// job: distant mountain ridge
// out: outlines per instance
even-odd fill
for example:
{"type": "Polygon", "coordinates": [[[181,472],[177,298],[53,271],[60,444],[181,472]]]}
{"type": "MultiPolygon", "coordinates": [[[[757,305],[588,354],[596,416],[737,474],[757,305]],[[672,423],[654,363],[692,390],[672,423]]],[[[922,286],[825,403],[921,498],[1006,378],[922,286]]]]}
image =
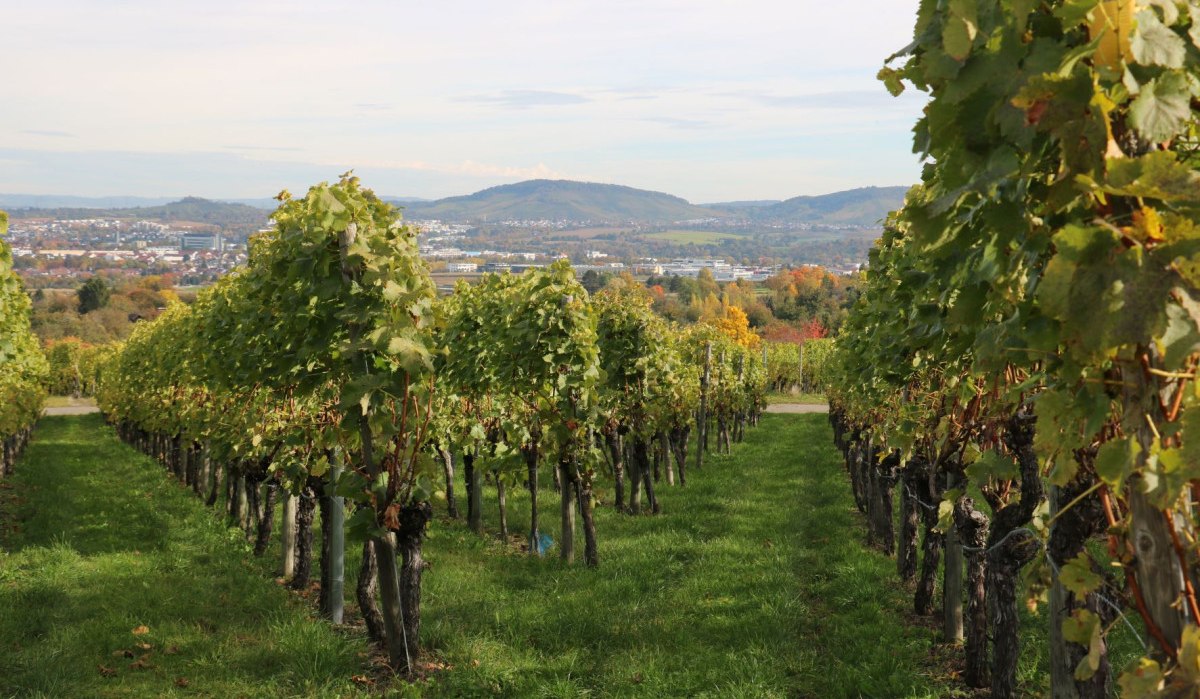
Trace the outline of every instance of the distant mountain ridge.
{"type": "Polygon", "coordinates": [[[468,222],[496,222],[504,220],[544,220],[586,221],[615,224],[635,222],[665,224],[703,219],[724,218],[766,223],[855,226],[877,226],[890,212],[902,207],[907,187],[868,187],[814,196],[800,196],[785,200],[755,200],[696,205],[674,195],[617,185],[558,180],[532,180],[486,189],[470,195],[446,198],[426,203],[406,203],[406,217],[468,222]]]}
{"type": "Polygon", "coordinates": [[[446,198],[427,203],[411,203],[407,205],[407,216],[415,218],[435,218],[464,221],[538,220],[587,221],[611,223],[640,222],[666,222],[713,217],[720,214],[712,210],[693,205],[678,196],[619,185],[542,179],[497,186],[468,195],[446,198]]]}
{"type": "MultiPolygon", "coordinates": [[[[787,225],[876,226],[889,212],[902,207],[907,187],[867,187],[815,196],[799,196],[784,201],[772,200],[742,201],[695,205],[677,196],[620,185],[542,179],[497,186],[468,195],[432,200],[407,197],[381,197],[404,208],[405,219],[440,219],[453,222],[482,223],[509,220],[540,220],[586,222],[601,224],[671,224],[704,219],[723,219],[787,225]]],[[[19,217],[89,218],[102,215],[170,221],[189,221],[245,229],[264,226],[277,201],[269,199],[245,199],[235,202],[187,197],[177,201],[132,197],[84,197],[0,194],[0,207],[19,217]],[[69,206],[30,208],[30,202],[74,202],[69,206]],[[126,203],[118,208],[95,206],[109,201],[126,203]]]]}
{"type": "Polygon", "coordinates": [[[871,225],[883,220],[889,213],[902,207],[908,187],[896,186],[892,187],[866,187],[817,196],[798,196],[768,207],[754,210],[757,216],[774,220],[807,221],[820,221],[827,224],[862,225],[871,225]]]}
{"type": "Polygon", "coordinates": [[[61,219],[81,219],[105,216],[110,217],[160,221],[184,221],[214,225],[230,230],[251,230],[255,228],[265,226],[270,216],[270,211],[245,204],[213,201],[196,197],[186,197],[180,200],[158,205],[114,208],[66,207],[13,209],[10,213],[16,218],[34,218],[49,217],[61,219]]]}

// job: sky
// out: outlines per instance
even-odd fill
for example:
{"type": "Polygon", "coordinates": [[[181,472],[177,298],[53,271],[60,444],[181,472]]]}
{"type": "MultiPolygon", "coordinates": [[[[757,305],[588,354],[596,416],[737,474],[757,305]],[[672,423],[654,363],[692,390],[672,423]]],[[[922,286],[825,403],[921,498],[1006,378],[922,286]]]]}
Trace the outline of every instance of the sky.
{"type": "Polygon", "coordinates": [[[284,188],[296,192],[351,169],[382,195],[434,198],[468,193],[499,184],[543,177],[614,183],[676,194],[696,203],[812,195],[864,186],[908,185],[920,176],[909,133],[925,101],[918,92],[892,98],[874,77],[886,57],[910,42],[917,0],[502,0],[391,0],[386,2],[270,1],[42,0],[4,3],[4,47],[0,57],[0,193],[268,198],[284,188]]]}

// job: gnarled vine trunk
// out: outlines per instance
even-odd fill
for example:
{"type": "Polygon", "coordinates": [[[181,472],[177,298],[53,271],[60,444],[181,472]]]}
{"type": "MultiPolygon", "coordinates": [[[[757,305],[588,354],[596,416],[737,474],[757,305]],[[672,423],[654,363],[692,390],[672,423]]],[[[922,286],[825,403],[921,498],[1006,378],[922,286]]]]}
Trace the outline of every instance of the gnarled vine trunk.
{"type": "Polygon", "coordinates": [[[473,449],[464,450],[463,458],[465,479],[468,492],[468,524],[470,529],[477,534],[481,534],[483,529],[482,518],[482,470],[475,467],[475,454],[473,449]]]}
{"type": "Polygon", "coordinates": [[[911,466],[917,469],[921,477],[919,482],[924,488],[917,494],[923,502],[921,515],[923,527],[923,540],[921,566],[914,598],[914,610],[916,614],[926,616],[934,614],[935,585],[940,562],[943,539],[943,534],[936,530],[938,522],[938,512],[934,504],[941,499],[935,484],[931,466],[927,460],[922,459],[911,466]]]}
{"type": "Polygon", "coordinates": [[[921,522],[921,508],[916,496],[918,485],[916,476],[917,470],[906,464],[902,472],[900,501],[901,501],[900,527],[897,556],[897,571],[901,581],[910,582],[915,578],[917,569],[919,529],[921,522]]]}
{"type": "Polygon", "coordinates": [[[986,555],[984,549],[986,545],[989,521],[985,513],[976,508],[972,497],[960,496],[954,506],[954,519],[960,542],[963,546],[966,563],[966,606],[964,622],[964,651],[965,661],[964,680],[967,685],[974,688],[989,687],[988,629],[988,618],[986,598],[986,555]]]}
{"type": "Polygon", "coordinates": [[[378,644],[386,644],[386,634],[383,618],[378,604],[377,595],[378,588],[376,555],[371,540],[363,543],[362,557],[356,592],[356,596],[361,614],[365,623],[370,640],[378,644]]]}
{"type": "MultiPolygon", "coordinates": [[[[1099,599],[1099,592],[1094,592],[1081,599],[1062,585],[1059,574],[1061,568],[1081,553],[1090,539],[1106,530],[1107,521],[1098,492],[1089,492],[1097,481],[1094,470],[1095,447],[1075,452],[1078,469],[1076,476],[1067,486],[1050,488],[1050,500],[1052,523],[1046,550],[1052,563],[1053,582],[1050,593],[1050,628],[1051,686],[1052,696],[1070,699],[1102,699],[1110,693],[1112,677],[1106,638],[1102,635],[1099,641],[1100,658],[1096,672],[1089,679],[1077,680],[1074,671],[1088,654],[1089,648],[1065,640],[1062,633],[1062,623],[1078,609],[1085,609],[1096,615],[1104,626],[1112,623],[1116,614],[1099,599]]],[[[1106,578],[1106,572],[1093,565],[1092,571],[1106,578]]]]}
{"type": "Polygon", "coordinates": [[[1037,456],[1033,451],[1034,417],[1031,412],[1020,411],[1008,421],[1005,439],[1010,452],[1016,456],[1020,474],[1020,496],[1017,501],[1004,506],[996,513],[988,540],[987,585],[988,606],[993,630],[992,695],[995,699],[1009,699],[1016,696],[1016,677],[1019,652],[1019,619],[1017,605],[1017,577],[1021,568],[1040,552],[1036,538],[1018,530],[1028,524],[1034,511],[1044,498],[1037,456]]]}
{"type": "Polygon", "coordinates": [[[296,544],[295,571],[290,584],[291,589],[301,590],[308,586],[311,576],[313,535],[312,528],[316,507],[316,497],[311,487],[307,487],[299,494],[296,518],[296,544]]]}

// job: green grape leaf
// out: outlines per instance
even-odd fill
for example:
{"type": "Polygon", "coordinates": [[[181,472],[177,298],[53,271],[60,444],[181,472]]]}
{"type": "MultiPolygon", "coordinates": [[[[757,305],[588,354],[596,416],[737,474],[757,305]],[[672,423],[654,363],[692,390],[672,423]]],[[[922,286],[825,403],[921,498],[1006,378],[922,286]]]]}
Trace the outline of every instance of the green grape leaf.
{"type": "Polygon", "coordinates": [[[944,24],[942,37],[945,50],[952,58],[961,61],[966,59],[970,55],[973,43],[978,33],[977,18],[977,0],[949,0],[947,17],[944,24]]]}
{"type": "Polygon", "coordinates": [[[1078,597],[1082,597],[1099,588],[1103,581],[1102,577],[1093,571],[1091,560],[1086,552],[1082,552],[1062,566],[1059,579],[1064,586],[1078,597]]]}
{"type": "Polygon", "coordinates": [[[1120,490],[1124,482],[1133,471],[1137,455],[1140,451],[1140,445],[1131,438],[1109,440],[1099,448],[1095,461],[1095,469],[1099,477],[1114,490],[1120,490]]]}
{"type": "Polygon", "coordinates": [[[1138,158],[1110,159],[1107,163],[1108,174],[1103,187],[1104,191],[1123,196],[1151,198],[1169,201],[1200,201],[1200,176],[1185,164],[1180,162],[1175,154],[1168,151],[1155,151],[1138,158]]]}
{"type": "Polygon", "coordinates": [[[1143,9],[1135,14],[1136,27],[1131,40],[1130,48],[1134,58],[1140,65],[1156,65],[1168,68],[1182,68],[1186,54],[1186,45],[1182,38],[1163,23],[1152,9],[1143,9]]]}
{"type": "Polygon", "coordinates": [[[976,485],[982,486],[993,480],[1010,480],[1016,478],[1019,474],[1019,469],[1015,460],[1010,457],[1001,455],[994,451],[988,451],[981,455],[979,459],[967,466],[965,472],[976,485]]]}
{"type": "Polygon", "coordinates": [[[1185,74],[1172,72],[1164,74],[1143,85],[1138,95],[1129,106],[1129,114],[1130,122],[1141,136],[1152,142],[1161,142],[1172,138],[1181,132],[1192,117],[1190,102],[1193,95],[1192,85],[1185,74]]]}
{"type": "Polygon", "coordinates": [[[1200,681],[1200,628],[1194,624],[1188,624],[1183,630],[1178,655],[1178,667],[1172,678],[1172,685],[1190,685],[1193,695],[1200,681]]]}
{"type": "Polygon", "coordinates": [[[876,78],[882,82],[890,94],[894,97],[898,97],[904,92],[905,88],[900,71],[885,67],[878,72],[876,78]]]}
{"type": "Polygon", "coordinates": [[[1164,686],[1164,675],[1161,667],[1158,662],[1152,659],[1143,657],[1139,659],[1135,665],[1123,673],[1118,680],[1118,684],[1121,690],[1121,696],[1127,699],[1154,699],[1160,696],[1160,693],[1164,686]]]}
{"type": "Polygon", "coordinates": [[[1197,328],[1196,321],[1187,310],[1175,303],[1171,303],[1166,307],[1167,325],[1159,341],[1164,351],[1164,364],[1169,369],[1176,369],[1181,367],[1186,358],[1196,351],[1200,351],[1200,332],[1197,328]]]}
{"type": "Polygon", "coordinates": [[[1062,629],[1064,639],[1070,642],[1085,646],[1089,645],[1093,636],[1101,627],[1100,618],[1094,613],[1085,609],[1076,609],[1071,616],[1063,620],[1062,629]]]}

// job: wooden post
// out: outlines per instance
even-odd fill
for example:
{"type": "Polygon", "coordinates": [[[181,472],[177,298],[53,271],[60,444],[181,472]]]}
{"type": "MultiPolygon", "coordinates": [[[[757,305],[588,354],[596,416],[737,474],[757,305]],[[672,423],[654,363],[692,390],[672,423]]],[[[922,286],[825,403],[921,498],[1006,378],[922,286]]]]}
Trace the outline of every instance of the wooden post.
{"type": "Polygon", "coordinates": [[[296,518],[298,498],[289,492],[286,496],[282,524],[282,554],[283,558],[282,569],[282,576],[286,579],[290,579],[294,574],[296,539],[296,518]]]}
{"type": "Polygon", "coordinates": [[[799,362],[799,388],[801,393],[804,394],[804,344],[801,342],[799,350],[800,359],[799,362]]]}
{"type": "MultiPolygon", "coordinates": [[[[329,501],[327,509],[330,517],[329,530],[329,554],[330,570],[327,577],[330,587],[327,598],[329,602],[329,618],[335,624],[342,624],[344,614],[344,584],[345,580],[344,569],[345,557],[344,518],[345,514],[343,496],[327,495],[329,501]]],[[[331,493],[343,470],[343,459],[340,449],[333,452],[329,472],[329,480],[326,486],[326,492],[331,493]]]]}
{"type": "Polygon", "coordinates": [[[696,467],[698,471],[702,466],[703,456],[707,443],[707,396],[710,379],[712,348],[712,342],[706,342],[705,359],[700,389],[700,403],[697,424],[697,434],[698,444],[696,452],[696,467]]]}

